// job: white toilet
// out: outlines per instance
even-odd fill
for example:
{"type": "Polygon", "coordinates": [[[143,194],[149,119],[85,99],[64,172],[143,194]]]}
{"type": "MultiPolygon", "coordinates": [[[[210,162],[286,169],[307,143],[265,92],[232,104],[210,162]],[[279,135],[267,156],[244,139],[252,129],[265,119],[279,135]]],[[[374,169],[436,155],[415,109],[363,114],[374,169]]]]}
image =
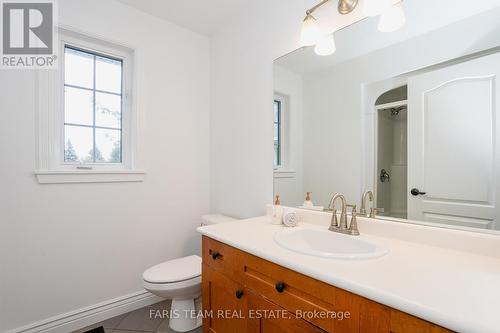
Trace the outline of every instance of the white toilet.
{"type": "MultiPolygon", "coordinates": [[[[144,288],[153,294],[168,299],[172,299],[172,304],[169,325],[172,330],[179,332],[185,332],[193,330],[201,326],[201,317],[197,319],[196,315],[201,307],[201,301],[199,298],[201,295],[201,268],[202,258],[196,255],[184,257],[164,262],[147,269],[143,274],[143,284],[144,288]]],[[[236,220],[227,216],[217,214],[215,215],[206,215],[202,217],[202,225],[208,225],[228,222],[236,220]]]]}

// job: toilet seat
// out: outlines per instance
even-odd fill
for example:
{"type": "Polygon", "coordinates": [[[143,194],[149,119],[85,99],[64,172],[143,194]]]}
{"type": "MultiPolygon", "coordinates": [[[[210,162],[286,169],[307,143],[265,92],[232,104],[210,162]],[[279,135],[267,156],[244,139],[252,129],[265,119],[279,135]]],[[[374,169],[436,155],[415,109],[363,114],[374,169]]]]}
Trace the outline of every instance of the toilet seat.
{"type": "Polygon", "coordinates": [[[187,283],[186,284],[190,285],[194,283],[199,283],[201,280],[201,270],[202,258],[196,255],[175,259],[161,263],[150,268],[143,273],[143,279],[146,284],[174,284],[183,285],[182,281],[187,283]]]}
{"type": "Polygon", "coordinates": [[[201,274],[202,258],[196,255],[180,258],[164,262],[150,268],[143,273],[143,287],[147,290],[156,295],[161,297],[173,299],[195,299],[201,295],[201,274]]]}
{"type": "MultiPolygon", "coordinates": [[[[157,293],[161,293],[163,295],[170,295],[170,293],[182,292],[184,294],[199,294],[199,289],[202,281],[201,276],[190,279],[176,282],[164,283],[153,283],[143,280],[143,286],[146,290],[153,291],[157,293]]],[[[193,297],[198,297],[198,295],[193,297]]]]}

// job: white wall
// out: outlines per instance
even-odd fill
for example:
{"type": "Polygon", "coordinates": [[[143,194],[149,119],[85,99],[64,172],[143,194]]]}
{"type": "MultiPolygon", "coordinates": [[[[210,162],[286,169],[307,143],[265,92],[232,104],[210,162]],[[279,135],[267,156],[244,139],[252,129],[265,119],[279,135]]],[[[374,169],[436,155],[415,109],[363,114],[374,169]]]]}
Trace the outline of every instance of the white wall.
{"type": "Polygon", "coordinates": [[[136,55],[137,106],[143,116],[143,131],[140,135],[139,163],[148,173],[143,183],[39,185],[33,174],[35,166],[35,95],[34,75],[32,71],[5,70],[0,72],[0,157],[0,332],[142,290],[141,275],[146,268],[169,259],[198,252],[199,238],[195,230],[201,215],[209,211],[209,39],[142,13],[113,1],[91,0],[59,0],[61,25],[72,26],[83,32],[134,47],[136,55]]]}
{"type": "MultiPolygon", "coordinates": [[[[211,40],[211,188],[211,210],[239,217],[248,217],[264,213],[264,204],[272,201],[273,170],[272,131],[272,98],[273,90],[272,63],[274,59],[297,48],[300,32],[300,26],[305,10],[318,2],[311,0],[300,0],[294,1],[277,0],[273,1],[255,1],[252,7],[241,15],[233,17],[211,40]]],[[[408,27],[416,25],[418,31],[442,26],[456,19],[470,14],[470,5],[468,1],[445,0],[437,4],[431,0],[404,0],[410,7],[419,13],[408,12],[408,27]],[[434,8],[429,16],[428,8],[434,8]]],[[[339,163],[344,164],[348,172],[346,176],[360,178],[360,152],[349,151],[344,155],[339,155],[339,163]]],[[[497,0],[482,0],[475,3],[475,9],[490,8],[498,4],[497,0]]],[[[338,134],[346,145],[352,137],[359,141],[359,132],[345,135],[340,126],[338,134]]],[[[330,11],[333,22],[339,22],[337,28],[348,23],[349,15],[339,18],[330,11]]],[[[405,68],[396,64],[388,71],[386,67],[378,69],[379,73],[391,74],[405,68]]],[[[425,57],[425,49],[420,49],[418,53],[404,56],[412,58],[425,57]]],[[[360,184],[356,189],[349,192],[351,198],[357,197],[361,190],[360,184]]],[[[454,55],[456,51],[440,50],[442,55],[454,55]]],[[[355,109],[345,109],[345,112],[359,112],[360,107],[359,103],[355,109]]],[[[353,78],[347,83],[358,85],[359,81],[353,78]]],[[[335,123],[330,123],[328,127],[335,131],[335,123]]],[[[416,65],[421,65],[427,62],[423,59],[416,65]]],[[[409,29],[412,35],[416,34],[415,29],[409,29]]],[[[462,45],[466,49],[472,45],[462,45]]],[[[373,70],[365,67],[360,70],[373,70]]],[[[370,78],[377,78],[372,73],[370,78]]]]}
{"type": "Polygon", "coordinates": [[[274,65],[274,92],[284,97],[286,106],[282,114],[282,127],[284,131],[283,139],[284,145],[284,164],[280,170],[275,171],[274,176],[274,195],[279,194],[281,198],[281,204],[289,206],[298,206],[302,204],[304,200],[304,194],[302,170],[303,169],[302,144],[303,121],[302,117],[303,99],[303,88],[301,76],[279,66],[274,65]]]}

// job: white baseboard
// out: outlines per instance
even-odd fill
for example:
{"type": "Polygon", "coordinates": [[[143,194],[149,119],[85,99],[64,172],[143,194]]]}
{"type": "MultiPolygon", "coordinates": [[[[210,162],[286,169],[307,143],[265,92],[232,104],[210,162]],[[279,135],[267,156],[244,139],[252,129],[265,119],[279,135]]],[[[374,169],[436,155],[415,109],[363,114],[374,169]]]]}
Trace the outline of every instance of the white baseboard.
{"type": "Polygon", "coordinates": [[[4,333],[68,333],[116,316],[162,301],[163,299],[146,291],[140,291],[100,303],[87,307],[50,318],[8,331],[4,333]]]}

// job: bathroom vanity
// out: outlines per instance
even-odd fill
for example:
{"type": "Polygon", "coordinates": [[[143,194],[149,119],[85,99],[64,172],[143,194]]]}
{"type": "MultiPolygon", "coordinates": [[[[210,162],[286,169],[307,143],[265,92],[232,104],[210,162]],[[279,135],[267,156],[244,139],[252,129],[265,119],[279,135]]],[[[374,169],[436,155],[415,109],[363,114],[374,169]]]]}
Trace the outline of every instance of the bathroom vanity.
{"type": "Polygon", "coordinates": [[[446,329],[400,311],[327,284],[209,238],[203,237],[203,301],[204,309],[214,311],[212,318],[207,317],[204,322],[205,332],[370,332],[419,332],[452,332],[446,329]],[[275,310],[274,314],[265,315],[266,311],[259,314],[258,310],[275,310]],[[301,313],[299,318],[293,314],[297,311],[301,313]],[[286,309],[290,314],[281,313],[286,309]],[[250,310],[256,311],[253,315],[250,310]],[[229,320],[225,317],[234,317],[229,320]]]}
{"type": "MultiPolygon", "coordinates": [[[[500,277],[500,259],[484,256],[483,251],[499,245],[496,236],[412,225],[363,218],[359,219],[362,240],[379,244],[389,250],[386,254],[370,259],[341,259],[307,255],[289,250],[277,244],[275,235],[292,229],[269,224],[269,217],[260,217],[226,224],[198,228],[203,235],[203,261],[202,278],[204,311],[212,311],[204,319],[205,332],[446,332],[495,332],[499,324],[493,309],[500,304],[500,291],[491,283],[500,277]],[[456,250],[466,237],[470,237],[468,244],[479,246],[467,253],[456,250]]],[[[327,230],[329,213],[300,211],[301,219],[309,219],[313,224],[301,224],[300,228],[308,230],[327,230]]]]}

